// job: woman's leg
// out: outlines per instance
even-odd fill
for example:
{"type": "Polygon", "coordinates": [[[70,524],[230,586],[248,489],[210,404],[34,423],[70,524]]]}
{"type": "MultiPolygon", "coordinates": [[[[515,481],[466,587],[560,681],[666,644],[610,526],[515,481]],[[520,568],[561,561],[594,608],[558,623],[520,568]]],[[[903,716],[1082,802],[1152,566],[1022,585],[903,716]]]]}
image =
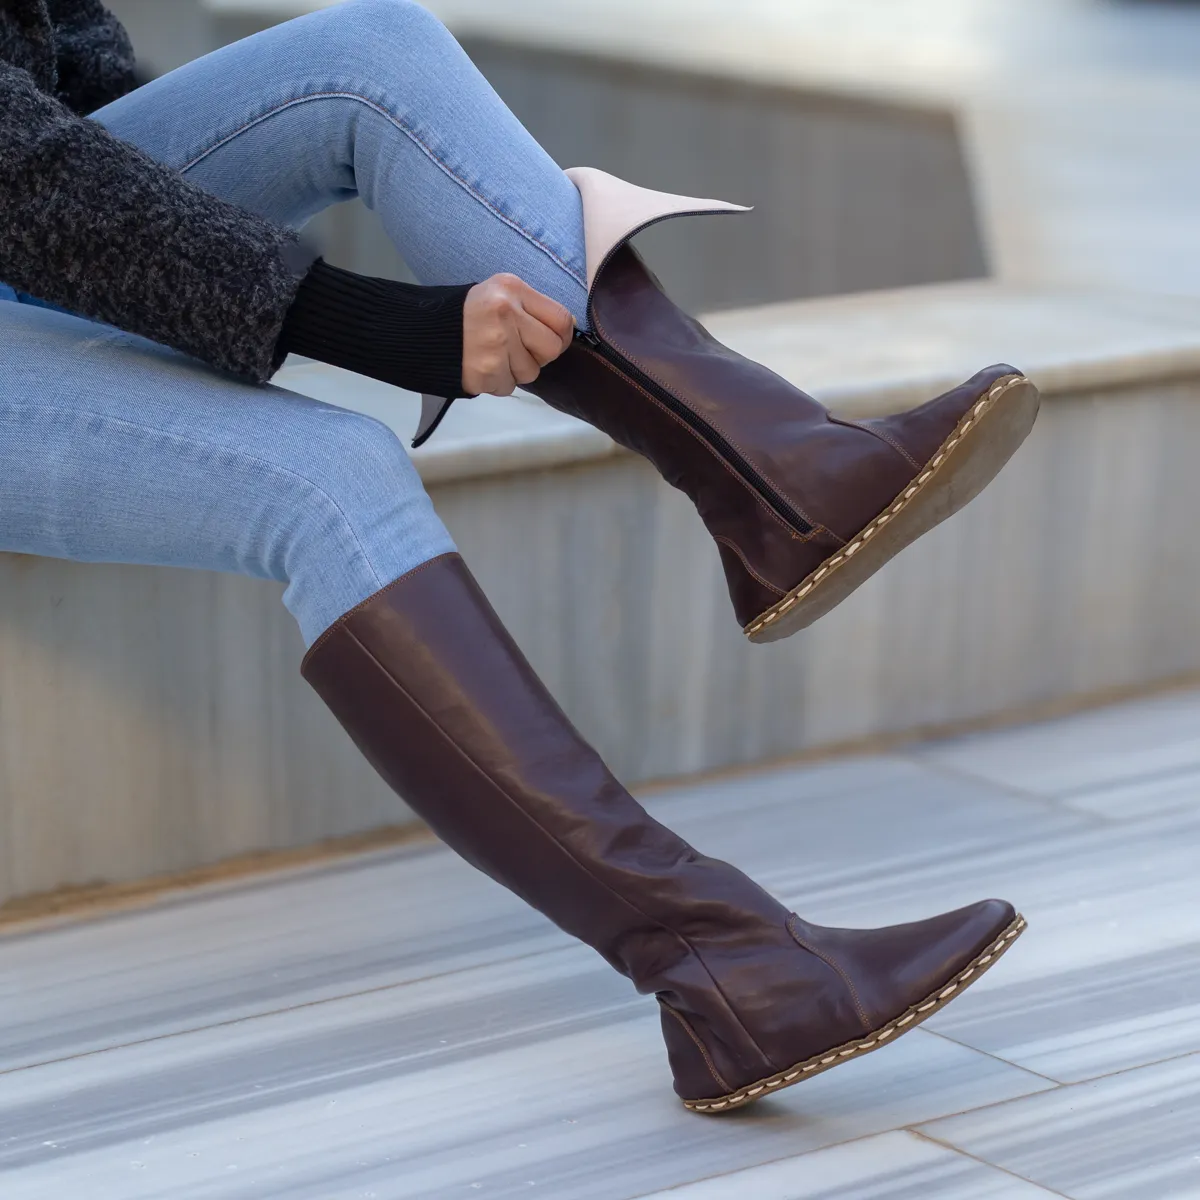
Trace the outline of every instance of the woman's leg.
{"type": "MultiPolygon", "coordinates": [[[[342,614],[418,564],[454,548],[397,439],[379,422],[274,389],[247,388],[150,342],[40,307],[8,303],[0,300],[0,549],[84,560],[163,564],[233,571],[288,582],[284,598],[309,643],[342,614]]],[[[183,171],[196,183],[277,221],[298,224],[333,202],[360,194],[377,212],[413,267],[430,281],[466,282],[510,269],[582,315],[585,295],[580,198],[576,190],[497,98],[441,24],[408,0],[359,0],[265,32],[183,68],[94,114],[118,135],[183,171]]]]}
{"type": "MultiPolygon", "coordinates": [[[[453,547],[398,439],[378,421],[278,390],[247,387],[147,341],[39,306],[13,304],[11,289],[2,288],[0,309],[0,549],[81,560],[159,564],[232,571],[287,582],[284,599],[309,644],[338,617],[404,573],[453,547]]],[[[464,282],[512,269],[578,310],[584,296],[579,195],[482,81],[448,32],[424,10],[403,0],[363,0],[280,27],[188,65],[94,115],[118,135],[183,171],[198,184],[273,220],[298,225],[328,204],[360,194],[377,210],[411,264],[429,280],[464,282]],[[499,172],[488,148],[514,165],[529,186],[501,195],[487,188],[499,172]],[[399,57],[409,66],[407,89],[395,65],[399,57]],[[479,140],[458,136],[464,121],[478,132],[479,140]]]]}
{"type": "Polygon", "coordinates": [[[308,644],[344,613],[399,576],[454,546],[397,437],[378,421],[278,389],[244,385],[140,338],[42,308],[0,301],[0,550],[77,560],[168,565],[226,571],[287,582],[284,598],[308,644]]]}
{"type": "Polygon", "coordinates": [[[575,187],[502,102],[443,25],[422,7],[407,0],[353,0],[267,30],[182,67],[94,114],[112,132],[180,171],[200,186],[276,222],[299,226],[328,205],[358,196],[380,216],[386,231],[421,281],[437,285],[475,282],[509,271],[570,309],[583,329],[586,322],[586,278],[581,199],[575,187]]]}

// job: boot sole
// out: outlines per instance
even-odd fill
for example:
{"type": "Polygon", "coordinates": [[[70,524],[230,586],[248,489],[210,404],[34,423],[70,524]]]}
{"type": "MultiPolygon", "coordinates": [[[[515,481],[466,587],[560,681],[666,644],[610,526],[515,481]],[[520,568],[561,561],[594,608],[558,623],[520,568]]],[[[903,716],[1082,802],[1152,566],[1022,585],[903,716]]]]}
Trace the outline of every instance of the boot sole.
{"type": "Polygon", "coordinates": [[[790,592],[744,628],[744,633],[754,643],[772,642],[794,634],[830,611],[904,548],[970,502],[992,481],[1030,433],[1039,410],[1040,396],[1033,384],[1021,374],[1000,378],[972,408],[912,482],[880,515],[790,592]]]}
{"type": "Polygon", "coordinates": [[[1000,958],[1027,927],[1025,919],[1019,914],[999,938],[965,968],[923,1001],[869,1035],[806,1060],[785,1071],[715,1099],[682,1102],[688,1110],[703,1113],[727,1112],[805,1080],[848,1060],[867,1054],[915,1027],[939,1011],[990,968],[1000,958]]]}

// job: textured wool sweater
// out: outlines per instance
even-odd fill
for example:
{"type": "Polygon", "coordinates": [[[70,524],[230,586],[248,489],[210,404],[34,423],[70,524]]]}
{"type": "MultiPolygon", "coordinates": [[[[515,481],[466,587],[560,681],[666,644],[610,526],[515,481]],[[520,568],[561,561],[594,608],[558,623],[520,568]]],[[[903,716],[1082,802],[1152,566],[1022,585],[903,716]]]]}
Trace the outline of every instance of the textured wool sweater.
{"type": "Polygon", "coordinates": [[[83,115],[129,92],[136,85],[134,52],[122,26],[98,0],[0,0],[0,281],[70,311],[161,342],[249,380],[266,381],[291,350],[419,391],[461,396],[462,310],[467,288],[422,288],[343,273],[316,261],[292,230],[280,228],[201,189],[83,115]]]}

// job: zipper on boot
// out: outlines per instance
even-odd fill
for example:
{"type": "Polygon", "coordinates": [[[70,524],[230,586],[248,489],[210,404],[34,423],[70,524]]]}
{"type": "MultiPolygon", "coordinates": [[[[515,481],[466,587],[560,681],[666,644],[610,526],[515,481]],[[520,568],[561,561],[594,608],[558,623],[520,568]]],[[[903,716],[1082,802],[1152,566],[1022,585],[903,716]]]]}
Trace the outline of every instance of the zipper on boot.
{"type": "MultiPolygon", "coordinates": [[[[587,304],[591,330],[577,334],[600,357],[634,380],[697,433],[708,446],[727,460],[773,511],[799,534],[808,535],[815,527],[776,492],[762,475],[716,430],[684,403],[602,341],[594,331],[597,326],[594,308],[594,285],[587,304]]],[[[722,215],[709,209],[692,212],[671,213],[643,223],[626,235],[624,239],[608,251],[594,275],[597,284],[612,257],[636,235],[665,220],[692,215],[722,215]]]]}
{"type": "Polygon", "coordinates": [[[800,534],[810,534],[814,527],[775,492],[762,475],[717,431],[689,407],[618,353],[607,346],[592,332],[578,334],[596,355],[616,367],[654,397],[698,434],[707,445],[728,462],[782,520],[800,534]]]}

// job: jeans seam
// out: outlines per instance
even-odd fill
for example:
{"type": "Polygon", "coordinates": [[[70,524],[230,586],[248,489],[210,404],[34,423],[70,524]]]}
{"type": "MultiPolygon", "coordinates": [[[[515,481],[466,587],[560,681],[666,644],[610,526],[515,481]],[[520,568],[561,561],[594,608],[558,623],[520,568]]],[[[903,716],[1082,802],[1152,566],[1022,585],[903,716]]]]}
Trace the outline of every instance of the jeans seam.
{"type": "Polygon", "coordinates": [[[88,409],[64,409],[51,405],[41,405],[27,409],[20,405],[6,405],[0,415],[0,421],[8,412],[31,411],[37,413],[55,413],[70,417],[83,415],[146,433],[151,433],[170,441],[184,445],[192,444],[229,454],[236,458],[263,466],[269,470],[298,479],[327,501],[343,520],[366,565],[378,584],[383,587],[384,582],[344,509],[325,489],[299,472],[241,450],[232,449],[199,437],[188,437],[88,409]]]}
{"type": "Polygon", "coordinates": [[[556,252],[512,218],[506,215],[439,157],[408,124],[380,104],[356,93],[345,91],[307,93],[279,104],[248,121],[201,152],[179,169],[181,174],[185,174],[214,152],[264,121],[294,106],[322,99],[347,99],[360,103],[390,122],[425,154],[429,160],[495,217],[536,247],[578,284],[587,289],[586,279],[575,272],[556,252]]]}

